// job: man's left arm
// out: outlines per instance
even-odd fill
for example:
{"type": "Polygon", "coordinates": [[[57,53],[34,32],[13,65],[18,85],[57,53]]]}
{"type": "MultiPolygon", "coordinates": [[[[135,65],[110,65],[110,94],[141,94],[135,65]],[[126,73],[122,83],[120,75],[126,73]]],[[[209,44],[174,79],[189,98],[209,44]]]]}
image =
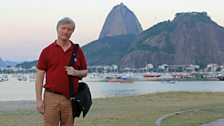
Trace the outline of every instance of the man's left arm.
{"type": "Polygon", "coordinates": [[[80,78],[86,77],[88,72],[88,70],[77,70],[70,66],[66,66],[65,70],[66,70],[68,75],[76,76],[80,78]]]}

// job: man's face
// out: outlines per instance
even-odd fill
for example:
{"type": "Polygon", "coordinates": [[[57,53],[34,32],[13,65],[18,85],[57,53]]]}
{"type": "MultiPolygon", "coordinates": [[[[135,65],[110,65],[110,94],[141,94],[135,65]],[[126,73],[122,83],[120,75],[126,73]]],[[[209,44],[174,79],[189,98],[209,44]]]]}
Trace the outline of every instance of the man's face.
{"type": "Polygon", "coordinates": [[[61,25],[58,29],[57,34],[58,32],[58,38],[64,41],[68,41],[70,38],[73,32],[73,28],[71,24],[65,24],[61,25]]]}

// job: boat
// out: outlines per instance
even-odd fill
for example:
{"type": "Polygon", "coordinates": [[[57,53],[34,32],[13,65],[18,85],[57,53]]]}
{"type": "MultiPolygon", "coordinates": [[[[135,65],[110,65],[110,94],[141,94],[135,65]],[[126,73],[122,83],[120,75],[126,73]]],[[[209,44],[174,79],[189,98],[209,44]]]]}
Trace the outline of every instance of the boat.
{"type": "Polygon", "coordinates": [[[30,74],[29,77],[29,81],[34,82],[35,82],[36,78],[36,74],[30,74]]]}
{"type": "Polygon", "coordinates": [[[143,76],[142,80],[148,81],[157,80],[161,77],[161,75],[157,73],[145,73],[147,74],[143,74],[143,76]]]}
{"type": "Polygon", "coordinates": [[[3,76],[2,74],[1,80],[4,81],[8,81],[8,75],[4,74],[3,76]]]}
{"type": "Polygon", "coordinates": [[[145,73],[144,78],[157,78],[161,76],[160,74],[154,74],[156,75],[152,74],[146,74],[145,73]]]}
{"type": "Polygon", "coordinates": [[[86,82],[101,82],[106,81],[105,76],[104,78],[103,74],[93,73],[89,74],[88,73],[87,77],[83,78],[83,81],[86,82]]]}
{"type": "Polygon", "coordinates": [[[126,84],[135,82],[130,78],[121,78],[120,81],[120,83],[126,84]]]}
{"type": "Polygon", "coordinates": [[[120,74],[107,74],[105,78],[106,80],[106,82],[120,82],[122,78],[122,75],[120,74]]]}
{"type": "Polygon", "coordinates": [[[135,81],[131,80],[121,80],[120,83],[124,84],[133,83],[135,81]]]}
{"type": "Polygon", "coordinates": [[[27,77],[24,75],[18,75],[17,77],[18,81],[27,81],[27,77]]]}
{"type": "Polygon", "coordinates": [[[170,84],[175,84],[176,82],[177,81],[169,80],[165,80],[161,81],[161,83],[170,84]]]}
{"type": "Polygon", "coordinates": [[[220,76],[218,77],[217,77],[220,81],[224,81],[224,76],[220,76]]]}
{"type": "Polygon", "coordinates": [[[108,79],[107,82],[120,82],[122,80],[118,79],[108,79]]]}

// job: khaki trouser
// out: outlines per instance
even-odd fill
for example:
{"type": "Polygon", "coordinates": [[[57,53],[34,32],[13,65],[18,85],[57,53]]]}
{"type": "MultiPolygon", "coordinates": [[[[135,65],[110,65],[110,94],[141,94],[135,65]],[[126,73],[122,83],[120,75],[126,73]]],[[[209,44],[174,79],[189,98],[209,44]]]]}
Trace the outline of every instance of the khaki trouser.
{"type": "Polygon", "coordinates": [[[44,92],[44,126],[59,126],[59,122],[60,124],[60,126],[73,126],[74,124],[74,120],[72,115],[71,100],[62,95],[50,93],[48,92],[44,92]]]}

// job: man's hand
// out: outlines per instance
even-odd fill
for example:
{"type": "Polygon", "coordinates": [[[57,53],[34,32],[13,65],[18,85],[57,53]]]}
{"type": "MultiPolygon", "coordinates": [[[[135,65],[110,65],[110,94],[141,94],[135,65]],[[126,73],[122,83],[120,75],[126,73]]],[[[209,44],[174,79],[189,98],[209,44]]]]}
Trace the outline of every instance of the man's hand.
{"type": "Polygon", "coordinates": [[[44,114],[44,106],[43,101],[37,101],[36,105],[37,109],[36,107],[37,111],[41,114],[44,114]]]}
{"type": "Polygon", "coordinates": [[[65,66],[65,71],[66,71],[68,75],[77,76],[78,76],[78,73],[79,71],[70,66],[65,66]]]}

